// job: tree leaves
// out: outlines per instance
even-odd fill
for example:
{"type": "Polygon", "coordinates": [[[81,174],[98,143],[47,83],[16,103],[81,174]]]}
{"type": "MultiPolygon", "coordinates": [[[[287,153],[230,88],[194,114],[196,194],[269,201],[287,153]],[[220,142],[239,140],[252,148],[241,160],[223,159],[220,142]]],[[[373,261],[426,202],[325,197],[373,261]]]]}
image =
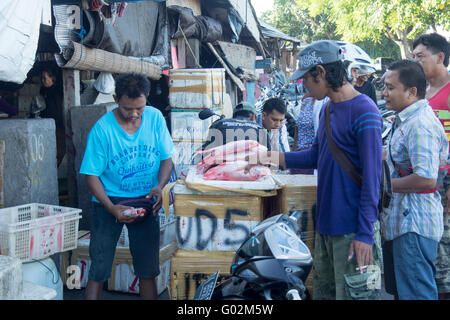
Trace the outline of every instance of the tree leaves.
{"type": "Polygon", "coordinates": [[[411,50],[411,42],[417,36],[432,27],[439,25],[445,29],[449,30],[450,26],[450,5],[449,0],[332,0],[295,0],[297,7],[308,11],[312,18],[324,13],[336,26],[336,33],[341,36],[343,41],[354,42],[367,40],[378,41],[383,37],[388,37],[402,44],[401,47],[403,55],[408,55],[411,50]]]}

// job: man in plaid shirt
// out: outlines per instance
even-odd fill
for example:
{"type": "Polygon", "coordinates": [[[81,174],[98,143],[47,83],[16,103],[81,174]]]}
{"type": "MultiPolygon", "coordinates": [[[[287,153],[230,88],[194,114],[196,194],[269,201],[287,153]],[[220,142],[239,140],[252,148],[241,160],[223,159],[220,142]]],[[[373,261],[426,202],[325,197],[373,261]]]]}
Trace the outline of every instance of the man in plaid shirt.
{"type": "Polygon", "coordinates": [[[437,185],[441,177],[439,169],[446,166],[448,151],[448,141],[443,128],[425,98],[426,86],[426,78],[423,69],[417,62],[402,60],[393,63],[388,69],[385,80],[384,95],[388,109],[396,111],[396,119],[394,123],[387,158],[391,173],[393,194],[390,206],[381,216],[383,235],[386,241],[383,250],[384,255],[386,290],[400,299],[429,300],[437,299],[438,295],[434,278],[436,270],[434,263],[437,253],[438,243],[443,233],[443,209],[437,185]]]}

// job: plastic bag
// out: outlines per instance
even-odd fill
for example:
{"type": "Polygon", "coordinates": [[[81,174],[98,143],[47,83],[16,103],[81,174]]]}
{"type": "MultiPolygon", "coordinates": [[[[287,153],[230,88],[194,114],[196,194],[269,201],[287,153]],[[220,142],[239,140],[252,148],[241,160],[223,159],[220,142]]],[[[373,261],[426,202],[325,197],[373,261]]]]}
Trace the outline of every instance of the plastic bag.
{"type": "Polygon", "coordinates": [[[107,72],[101,72],[95,81],[93,85],[96,90],[101,93],[106,94],[113,94],[115,89],[115,82],[113,77],[111,73],[107,72]]]}

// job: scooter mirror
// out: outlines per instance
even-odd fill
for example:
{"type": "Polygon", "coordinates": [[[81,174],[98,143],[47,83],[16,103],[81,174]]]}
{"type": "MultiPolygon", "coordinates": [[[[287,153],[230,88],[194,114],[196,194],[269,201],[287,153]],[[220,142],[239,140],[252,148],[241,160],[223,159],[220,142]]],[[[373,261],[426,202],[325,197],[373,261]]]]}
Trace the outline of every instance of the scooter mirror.
{"type": "Polygon", "coordinates": [[[215,114],[210,110],[211,109],[206,108],[200,112],[199,113],[198,115],[201,120],[204,120],[209,118],[215,114]]]}

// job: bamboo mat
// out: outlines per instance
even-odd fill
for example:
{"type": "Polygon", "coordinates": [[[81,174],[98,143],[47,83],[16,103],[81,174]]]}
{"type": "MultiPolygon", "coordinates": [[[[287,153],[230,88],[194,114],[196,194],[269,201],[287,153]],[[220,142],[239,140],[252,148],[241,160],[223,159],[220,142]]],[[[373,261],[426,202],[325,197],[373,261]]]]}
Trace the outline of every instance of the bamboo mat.
{"type": "Polygon", "coordinates": [[[160,80],[162,71],[160,67],[151,63],[143,61],[137,58],[124,56],[119,54],[113,53],[99,49],[88,48],[79,43],[72,41],[70,45],[63,51],[62,55],[66,62],[57,59],[58,65],[64,68],[71,68],[81,70],[101,71],[121,74],[126,73],[136,73],[144,75],[154,80],[160,80]]]}

